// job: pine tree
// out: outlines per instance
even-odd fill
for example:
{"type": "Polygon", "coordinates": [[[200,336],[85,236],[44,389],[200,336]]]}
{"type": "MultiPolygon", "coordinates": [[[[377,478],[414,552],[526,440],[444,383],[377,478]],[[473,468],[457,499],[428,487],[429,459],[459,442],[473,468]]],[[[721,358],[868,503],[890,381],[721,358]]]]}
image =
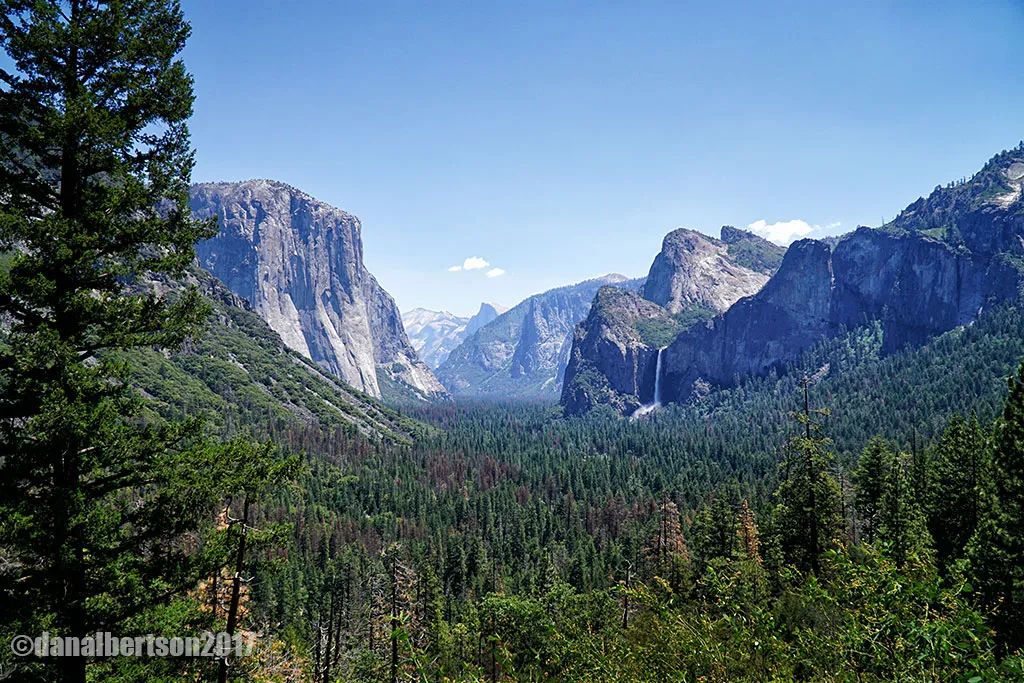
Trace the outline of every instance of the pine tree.
{"type": "Polygon", "coordinates": [[[934,538],[938,564],[942,567],[961,557],[968,542],[977,529],[984,483],[987,478],[988,459],[986,439],[981,429],[976,415],[972,414],[971,419],[966,421],[961,415],[954,415],[948,423],[934,450],[933,463],[930,471],[927,504],[929,530],[934,538]]]}
{"type": "Polygon", "coordinates": [[[840,494],[837,482],[829,473],[831,456],[828,450],[832,440],[820,435],[821,425],[814,421],[815,416],[827,416],[828,410],[811,411],[809,404],[809,381],[804,381],[804,411],[793,415],[803,428],[804,434],[791,440],[787,446],[786,458],[781,467],[781,482],[776,493],[777,503],[774,512],[773,528],[779,536],[779,544],[785,561],[803,571],[819,572],[821,554],[829,548],[832,541],[842,537],[842,526],[840,494]]]}
{"type": "Polygon", "coordinates": [[[880,436],[875,436],[863,450],[854,474],[856,490],[856,504],[859,518],[863,528],[863,540],[868,543],[873,543],[877,538],[881,522],[884,495],[887,482],[891,473],[894,456],[885,440],[880,436]]]}
{"type": "Polygon", "coordinates": [[[978,529],[968,547],[977,590],[985,602],[997,610],[992,621],[1003,648],[1010,650],[1024,646],[1024,362],[1015,376],[1009,379],[1009,390],[1003,412],[994,429],[991,470],[991,477],[986,483],[978,529]]]}
{"type": "MultiPolygon", "coordinates": [[[[191,219],[187,205],[192,158],[186,124],[193,102],[191,79],[178,56],[190,32],[176,1],[158,0],[91,1],[6,0],[0,22],[0,44],[10,58],[10,71],[0,69],[0,251],[14,256],[0,278],[0,452],[0,545],[14,556],[18,592],[3,592],[5,621],[28,633],[43,630],[79,637],[99,629],[111,630],[196,584],[199,557],[182,540],[211,512],[215,483],[203,473],[217,458],[197,438],[196,424],[152,425],[140,420],[140,399],[127,383],[127,369],[117,352],[135,347],[175,347],[206,318],[196,291],[161,298],[146,281],[182,275],[194,259],[193,243],[211,232],[191,219]]],[[[85,681],[86,659],[64,656],[45,671],[46,680],[85,681]]]]}
{"type": "Polygon", "coordinates": [[[890,472],[885,483],[878,536],[881,541],[891,544],[891,552],[896,565],[902,567],[906,563],[911,554],[922,555],[926,554],[931,544],[931,539],[926,527],[926,521],[913,487],[913,456],[898,455],[892,459],[890,472]]]}

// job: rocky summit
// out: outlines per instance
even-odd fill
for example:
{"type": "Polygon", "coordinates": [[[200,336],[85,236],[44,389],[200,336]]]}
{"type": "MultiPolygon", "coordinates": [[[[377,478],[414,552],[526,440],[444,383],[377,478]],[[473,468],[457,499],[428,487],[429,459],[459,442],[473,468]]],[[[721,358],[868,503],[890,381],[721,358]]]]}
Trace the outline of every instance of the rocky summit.
{"type": "MultiPolygon", "coordinates": [[[[729,384],[743,377],[778,368],[821,341],[874,320],[882,327],[884,352],[921,345],[940,333],[972,323],[986,307],[1017,299],[1024,280],[1024,146],[996,156],[970,180],[937,188],[927,197],[915,201],[894,220],[879,228],[862,227],[835,241],[798,240],[789,248],[778,270],[756,294],[742,298],[711,320],[680,328],[664,352],[662,384],[665,401],[687,401],[704,386],[729,384]]],[[[629,340],[621,335],[622,324],[610,326],[605,319],[614,312],[588,318],[590,328],[576,332],[580,347],[567,374],[563,403],[569,412],[580,413],[600,403],[609,403],[626,413],[650,391],[651,380],[635,381],[635,390],[618,379],[634,366],[645,372],[650,362],[638,364],[629,355],[610,353],[610,344],[595,344],[594,335],[606,335],[609,342],[629,340]]],[[[618,307],[625,324],[638,316],[657,320],[663,315],[618,307]]],[[[682,286],[667,291],[685,292],[682,286]]],[[[663,300],[665,287],[657,289],[663,300]]]]}
{"type": "Polygon", "coordinates": [[[676,229],[664,238],[661,250],[654,260],[645,283],[638,293],[600,290],[587,318],[575,330],[562,391],[562,401],[569,413],[583,413],[598,404],[612,404],[619,412],[630,413],[641,405],[653,401],[656,361],[659,350],[671,343],[680,332],[727,309],[735,302],[760,290],[780,265],[784,249],[750,232],[724,225],[720,240],[690,229],[676,229]]]}
{"type": "Polygon", "coordinates": [[[248,303],[289,346],[354,387],[375,397],[390,396],[443,397],[447,392],[417,355],[406,334],[395,302],[364,266],[360,219],[320,201],[284,183],[268,180],[254,180],[245,182],[197,184],[191,188],[190,205],[197,218],[217,218],[219,230],[215,237],[197,245],[198,262],[248,303]]]}
{"type": "Polygon", "coordinates": [[[758,236],[727,226],[723,228],[723,240],[718,240],[697,231],[682,228],[669,233],[664,239],[661,251],[655,258],[641,293],[645,299],[660,305],[673,315],[697,307],[709,308],[715,311],[723,311],[740,298],[758,292],[781,262],[782,249],[758,236]]]}

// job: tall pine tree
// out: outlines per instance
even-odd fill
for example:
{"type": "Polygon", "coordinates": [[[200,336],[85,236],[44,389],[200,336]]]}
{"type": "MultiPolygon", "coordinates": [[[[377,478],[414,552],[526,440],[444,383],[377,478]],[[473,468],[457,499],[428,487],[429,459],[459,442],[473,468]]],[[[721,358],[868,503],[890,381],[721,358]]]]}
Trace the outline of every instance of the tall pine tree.
{"type": "Polygon", "coordinates": [[[988,446],[976,415],[972,414],[970,420],[955,414],[948,423],[934,450],[933,461],[930,471],[927,501],[928,527],[934,539],[938,565],[943,568],[962,556],[964,549],[977,528],[984,484],[987,480],[988,446]]]}
{"type": "MultiPolygon", "coordinates": [[[[206,313],[196,292],[161,298],[146,281],[182,274],[194,258],[192,243],[210,234],[208,227],[192,221],[186,204],[193,160],[186,123],[193,103],[192,81],[178,55],[190,33],[177,2],[170,0],[70,1],[6,0],[0,20],[0,44],[10,58],[9,69],[0,72],[0,250],[14,256],[0,279],[0,451],[0,544],[13,559],[15,589],[2,591],[4,622],[28,634],[46,629],[60,635],[83,636],[98,629],[112,630],[195,584],[199,557],[186,541],[209,511],[216,492],[204,472],[217,458],[197,437],[194,424],[150,425],[140,419],[140,398],[127,383],[127,369],[117,352],[134,347],[175,347],[204,319],[206,313]]],[[[41,678],[81,683],[86,677],[86,659],[63,656],[41,678]]]]}
{"type": "Polygon", "coordinates": [[[881,524],[886,484],[891,474],[893,461],[895,457],[886,441],[880,436],[875,436],[863,450],[854,473],[857,511],[863,533],[863,540],[868,543],[873,543],[877,538],[881,524]]]}
{"type": "Polygon", "coordinates": [[[896,455],[892,460],[882,499],[879,530],[879,539],[890,544],[890,550],[897,565],[902,567],[913,553],[919,556],[927,553],[931,544],[931,539],[926,527],[925,517],[913,485],[913,456],[905,455],[896,455]]]}
{"type": "Polygon", "coordinates": [[[968,547],[977,589],[989,606],[996,609],[993,620],[998,640],[1009,650],[1024,646],[1024,363],[1016,376],[1009,379],[1009,391],[1002,415],[996,422],[993,440],[991,477],[987,484],[978,528],[968,547]]]}
{"type": "Polygon", "coordinates": [[[831,457],[829,449],[832,440],[821,435],[821,425],[815,421],[815,416],[827,416],[828,410],[811,411],[809,401],[809,381],[804,381],[804,411],[793,415],[803,428],[803,434],[789,441],[786,460],[781,465],[781,481],[776,494],[777,502],[773,515],[773,529],[779,536],[779,544],[785,561],[803,571],[819,572],[821,554],[829,548],[832,541],[842,537],[843,527],[839,486],[830,473],[831,457]]]}

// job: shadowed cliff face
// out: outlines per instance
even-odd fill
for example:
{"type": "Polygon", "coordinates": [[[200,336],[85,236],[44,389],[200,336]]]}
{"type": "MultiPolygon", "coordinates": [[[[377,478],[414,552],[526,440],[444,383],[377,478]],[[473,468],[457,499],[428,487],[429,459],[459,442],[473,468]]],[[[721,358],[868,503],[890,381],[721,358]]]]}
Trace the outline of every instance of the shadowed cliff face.
{"type": "Polygon", "coordinates": [[[600,404],[610,404],[623,414],[630,413],[641,405],[652,401],[658,342],[645,337],[657,324],[674,331],[679,328],[675,318],[661,306],[646,300],[634,292],[603,286],[597,294],[586,320],[575,327],[562,395],[562,402],[569,414],[580,414],[600,404]]]}
{"type": "MultiPolygon", "coordinates": [[[[821,340],[873,320],[881,323],[886,351],[918,345],[957,326],[972,323],[985,306],[1019,297],[1024,261],[1024,146],[995,156],[978,174],[965,183],[937,188],[930,196],[912,203],[896,220],[879,229],[861,228],[835,242],[835,247],[813,240],[801,240],[791,245],[775,275],[755,294],[741,298],[719,316],[681,331],[663,353],[663,400],[685,401],[703,384],[724,384],[783,365],[821,340]]],[[[589,368],[592,385],[618,387],[612,379],[631,369],[632,360],[621,359],[593,340],[593,335],[609,335],[614,326],[604,323],[599,329],[578,331],[582,358],[591,362],[574,364],[573,371],[589,368]]],[[[643,293],[657,290],[659,304],[686,290],[686,286],[665,287],[666,277],[651,277],[643,293]]],[[[577,395],[562,397],[568,412],[582,412],[594,404],[576,399],[577,395]]],[[[590,392],[626,411],[633,403],[618,396],[590,392]]],[[[697,245],[698,261],[707,264],[706,250],[697,245]]],[[[667,249],[656,259],[655,266],[672,258],[667,249]]],[[[722,232],[725,243],[735,239],[733,232],[722,232]]]]}
{"type": "Polygon", "coordinates": [[[561,399],[570,413],[582,413],[600,403],[609,403],[625,413],[653,400],[655,381],[654,365],[658,349],[669,344],[680,331],[707,317],[726,310],[736,301],[760,291],[780,263],[784,249],[748,232],[724,226],[721,241],[689,229],[676,229],[664,238],[661,251],[655,258],[646,281],[639,294],[600,290],[587,319],[575,328],[561,399]]]}
{"type": "Polygon", "coordinates": [[[395,302],[364,267],[360,223],[356,217],[321,202],[283,183],[263,179],[239,183],[198,184],[191,189],[191,209],[198,218],[218,218],[219,235],[196,246],[200,264],[250,303],[256,312],[281,336],[285,343],[353,386],[379,398],[382,384],[423,397],[442,396],[446,393],[429,369],[418,359],[404,331],[395,302]]]}
{"type": "Polygon", "coordinates": [[[922,235],[910,233],[896,234],[862,227],[838,242],[833,252],[823,243],[805,239],[792,245],[778,273],[760,293],[743,300],[706,325],[680,335],[665,353],[665,395],[671,400],[688,400],[698,378],[718,385],[783,364],[821,340],[874,319],[882,323],[885,350],[891,351],[907,345],[918,346],[936,335],[974,320],[986,303],[1015,298],[1020,274],[1004,258],[973,255],[922,235]]]}
{"type": "Polygon", "coordinates": [[[437,371],[439,378],[453,394],[483,397],[558,397],[562,390],[562,380],[568,360],[574,326],[586,317],[596,291],[604,285],[636,289],[642,282],[614,274],[534,295],[505,312],[467,337],[464,342],[452,351],[437,371]]]}

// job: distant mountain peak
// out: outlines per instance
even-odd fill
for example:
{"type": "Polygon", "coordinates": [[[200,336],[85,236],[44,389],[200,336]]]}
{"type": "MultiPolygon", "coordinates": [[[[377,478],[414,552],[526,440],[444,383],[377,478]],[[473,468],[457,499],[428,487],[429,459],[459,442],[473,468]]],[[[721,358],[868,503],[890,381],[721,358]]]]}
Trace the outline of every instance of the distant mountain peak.
{"type": "Polygon", "coordinates": [[[641,282],[618,274],[608,274],[533,295],[466,336],[465,341],[451,353],[437,371],[438,377],[453,393],[476,396],[513,397],[540,396],[557,397],[561,391],[561,381],[567,362],[573,327],[586,317],[595,294],[602,286],[611,285],[636,289],[641,282]]]}
{"type": "Polygon", "coordinates": [[[759,238],[755,235],[727,227],[722,230],[730,241],[716,239],[703,233],[685,228],[679,228],[668,233],[663,240],[661,252],[655,257],[641,294],[646,299],[664,307],[673,315],[692,308],[709,308],[719,312],[724,311],[737,300],[758,291],[778,266],[784,249],[759,238]]]}

